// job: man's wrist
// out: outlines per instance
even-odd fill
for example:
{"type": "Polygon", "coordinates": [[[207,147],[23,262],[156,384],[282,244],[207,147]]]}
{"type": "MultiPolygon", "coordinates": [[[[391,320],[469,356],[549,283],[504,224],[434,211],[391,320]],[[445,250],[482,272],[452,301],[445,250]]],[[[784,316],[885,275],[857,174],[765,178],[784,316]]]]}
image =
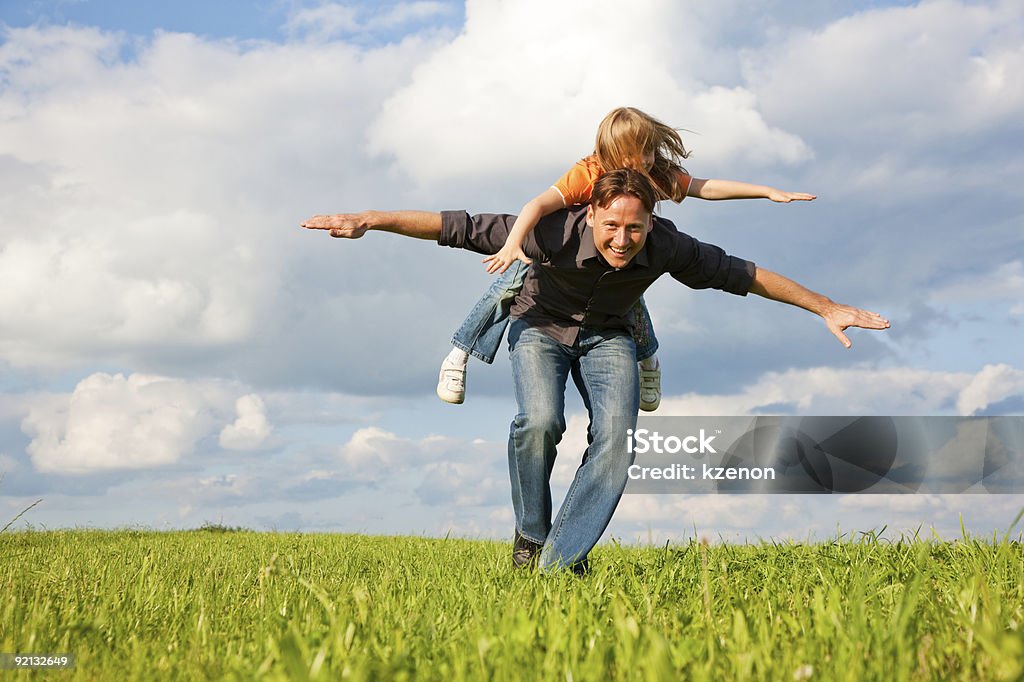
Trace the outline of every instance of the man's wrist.
{"type": "Polygon", "coordinates": [[[814,312],[823,318],[826,318],[840,306],[837,303],[828,297],[818,294],[820,300],[815,305],[813,311],[814,312]]]}
{"type": "Polygon", "coordinates": [[[382,223],[381,220],[381,212],[370,210],[360,212],[359,217],[360,225],[367,230],[377,230],[382,223]]]}

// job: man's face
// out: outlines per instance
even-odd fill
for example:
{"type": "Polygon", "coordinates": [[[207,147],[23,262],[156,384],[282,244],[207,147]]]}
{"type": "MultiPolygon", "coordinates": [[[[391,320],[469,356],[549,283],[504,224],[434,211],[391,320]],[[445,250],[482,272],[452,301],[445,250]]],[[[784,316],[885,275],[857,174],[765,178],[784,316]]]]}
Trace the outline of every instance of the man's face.
{"type": "Polygon", "coordinates": [[[596,248],[608,264],[615,268],[624,268],[643,247],[652,224],[651,214],[645,209],[639,199],[631,195],[623,195],[616,198],[606,207],[590,205],[587,212],[587,223],[592,229],[596,248]]]}

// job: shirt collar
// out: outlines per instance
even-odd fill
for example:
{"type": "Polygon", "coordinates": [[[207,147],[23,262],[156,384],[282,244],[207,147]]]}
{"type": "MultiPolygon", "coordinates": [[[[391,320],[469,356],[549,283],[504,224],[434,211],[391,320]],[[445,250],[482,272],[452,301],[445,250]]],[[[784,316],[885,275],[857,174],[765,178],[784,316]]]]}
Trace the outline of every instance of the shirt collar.
{"type": "MultiPolygon", "coordinates": [[[[593,230],[591,226],[585,223],[580,238],[580,243],[576,258],[576,263],[578,267],[582,267],[585,261],[600,257],[596,247],[593,236],[593,230]]],[[[599,259],[602,264],[604,259],[599,259]]]]}

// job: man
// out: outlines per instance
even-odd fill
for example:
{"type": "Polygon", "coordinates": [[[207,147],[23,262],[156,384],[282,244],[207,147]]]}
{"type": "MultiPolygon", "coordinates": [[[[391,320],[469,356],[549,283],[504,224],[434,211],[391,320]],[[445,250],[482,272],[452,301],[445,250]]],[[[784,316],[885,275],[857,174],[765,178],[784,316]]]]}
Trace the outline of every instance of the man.
{"type": "MultiPolygon", "coordinates": [[[[741,296],[749,292],[806,309],[821,316],[829,329],[847,348],[852,344],[842,331],[850,327],[885,329],[890,323],[877,314],[839,304],[796,283],[677,231],[669,221],[653,216],[655,193],[645,176],[629,169],[606,173],[595,185],[589,207],[559,211],[541,220],[523,248],[535,262],[511,311],[513,321],[509,330],[510,356],[519,411],[511,425],[508,456],[516,525],[513,560],[517,566],[530,565],[538,556],[541,569],[585,568],[588,553],[602,535],[620,499],[632,458],[626,446],[626,430],[635,427],[639,401],[637,367],[627,314],[645,289],[665,272],[692,288],[718,288],[741,296]],[[571,374],[590,416],[587,451],[553,523],[549,481],[557,445],[565,429],[564,387],[571,374]]],[[[312,229],[329,229],[333,237],[360,238],[367,230],[383,230],[491,255],[501,248],[516,216],[502,215],[469,216],[463,212],[368,212],[310,218],[302,226],[312,229]]]]}

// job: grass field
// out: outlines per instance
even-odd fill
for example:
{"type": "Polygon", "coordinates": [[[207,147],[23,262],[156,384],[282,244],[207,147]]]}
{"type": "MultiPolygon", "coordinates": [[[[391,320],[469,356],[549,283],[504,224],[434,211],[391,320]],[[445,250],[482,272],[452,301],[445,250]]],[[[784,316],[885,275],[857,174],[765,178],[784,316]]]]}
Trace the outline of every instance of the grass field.
{"type": "Polygon", "coordinates": [[[431,679],[448,680],[521,679],[584,680],[627,679],[916,680],[920,679],[1017,680],[1024,678],[1024,550],[1019,539],[940,541],[880,538],[873,534],[813,544],[703,545],[699,542],[658,548],[599,546],[592,555],[592,573],[585,577],[518,572],[509,568],[510,543],[394,537],[263,533],[214,529],[194,531],[20,531],[0,534],[0,653],[74,653],[76,665],[69,671],[0,671],[0,677],[97,680],[154,679],[431,679]]]}

